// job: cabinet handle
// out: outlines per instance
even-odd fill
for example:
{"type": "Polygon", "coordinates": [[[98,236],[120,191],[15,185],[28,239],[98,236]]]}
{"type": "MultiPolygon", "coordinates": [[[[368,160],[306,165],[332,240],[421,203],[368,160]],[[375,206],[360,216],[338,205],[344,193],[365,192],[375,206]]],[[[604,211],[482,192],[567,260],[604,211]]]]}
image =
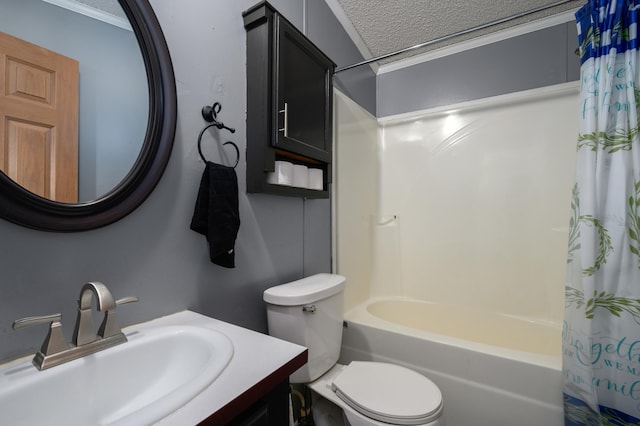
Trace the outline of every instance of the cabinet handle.
{"type": "Polygon", "coordinates": [[[288,137],[288,104],[286,101],[284,104],[284,109],[279,111],[279,113],[283,113],[284,115],[284,127],[278,130],[282,132],[283,132],[284,137],[288,137]]]}

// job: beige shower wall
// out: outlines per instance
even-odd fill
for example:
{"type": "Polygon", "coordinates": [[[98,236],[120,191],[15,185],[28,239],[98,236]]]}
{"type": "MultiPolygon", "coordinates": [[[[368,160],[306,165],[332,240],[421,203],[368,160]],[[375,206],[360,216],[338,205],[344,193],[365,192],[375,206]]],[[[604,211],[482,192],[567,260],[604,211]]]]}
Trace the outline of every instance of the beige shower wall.
{"type": "Polygon", "coordinates": [[[334,99],[335,141],[334,150],[334,217],[334,270],[347,277],[347,286],[345,292],[345,310],[349,309],[368,298],[372,272],[372,257],[373,243],[371,223],[371,216],[377,209],[377,200],[379,184],[378,177],[378,124],[376,118],[336,89],[334,99]]]}
{"type": "Polygon", "coordinates": [[[557,323],[561,322],[564,297],[564,278],[571,189],[574,175],[578,90],[574,82],[436,109],[387,118],[376,121],[347,99],[337,96],[336,228],[337,271],[348,277],[347,308],[368,297],[395,295],[449,304],[457,309],[478,308],[557,323]]]}

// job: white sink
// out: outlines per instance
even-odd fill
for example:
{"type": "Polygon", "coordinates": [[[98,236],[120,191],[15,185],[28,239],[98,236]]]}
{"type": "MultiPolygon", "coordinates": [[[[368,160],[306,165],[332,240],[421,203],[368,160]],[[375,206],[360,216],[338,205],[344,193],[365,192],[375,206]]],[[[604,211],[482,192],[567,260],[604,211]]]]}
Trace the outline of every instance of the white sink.
{"type": "Polygon", "coordinates": [[[128,342],[82,358],[39,372],[27,358],[0,366],[0,423],[8,425],[32,425],[36,424],[59,425],[149,425],[172,413],[187,403],[213,382],[229,363],[233,355],[233,345],[227,336],[215,330],[192,325],[177,325],[136,329],[132,326],[127,333],[128,342]]]}

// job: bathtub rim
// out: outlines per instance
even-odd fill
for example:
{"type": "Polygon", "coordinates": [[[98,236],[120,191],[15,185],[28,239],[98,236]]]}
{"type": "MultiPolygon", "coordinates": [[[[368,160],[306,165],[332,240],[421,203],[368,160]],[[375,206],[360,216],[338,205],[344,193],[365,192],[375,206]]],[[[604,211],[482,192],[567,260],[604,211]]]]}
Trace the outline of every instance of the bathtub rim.
{"type": "MultiPolygon", "coordinates": [[[[513,361],[524,362],[562,372],[562,358],[561,353],[557,356],[540,354],[481,343],[409,327],[391,322],[377,317],[369,312],[366,307],[375,302],[412,302],[433,303],[433,302],[410,298],[397,296],[395,297],[377,297],[371,298],[346,311],[344,315],[345,326],[348,327],[350,322],[366,327],[378,328],[389,332],[396,333],[414,338],[428,340],[443,345],[485,354],[513,361]]],[[[525,320],[524,318],[505,314],[504,316],[525,320]]],[[[550,323],[549,326],[556,327],[556,325],[550,323]]]]}

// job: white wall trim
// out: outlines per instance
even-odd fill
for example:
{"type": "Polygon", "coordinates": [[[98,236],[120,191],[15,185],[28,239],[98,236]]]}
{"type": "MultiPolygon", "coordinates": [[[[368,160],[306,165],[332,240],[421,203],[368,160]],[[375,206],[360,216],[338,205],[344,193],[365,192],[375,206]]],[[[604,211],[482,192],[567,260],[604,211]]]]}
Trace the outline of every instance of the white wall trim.
{"type": "MultiPolygon", "coordinates": [[[[573,21],[575,20],[575,13],[578,9],[568,11],[527,23],[508,28],[472,39],[464,41],[448,46],[384,65],[380,65],[377,74],[382,74],[436,59],[497,42],[543,29],[573,21]]],[[[337,0],[325,0],[328,2],[337,0]]]]}
{"type": "Polygon", "coordinates": [[[417,118],[433,117],[444,114],[448,114],[463,110],[471,110],[485,108],[489,106],[503,105],[520,102],[524,100],[532,100],[574,93],[578,96],[580,86],[578,81],[571,82],[516,92],[463,102],[399,114],[378,118],[378,123],[382,126],[415,120],[417,118]]]}
{"type": "Polygon", "coordinates": [[[133,31],[129,22],[125,19],[99,10],[94,8],[72,0],[41,0],[43,1],[89,17],[121,28],[129,31],[133,31]]]}

